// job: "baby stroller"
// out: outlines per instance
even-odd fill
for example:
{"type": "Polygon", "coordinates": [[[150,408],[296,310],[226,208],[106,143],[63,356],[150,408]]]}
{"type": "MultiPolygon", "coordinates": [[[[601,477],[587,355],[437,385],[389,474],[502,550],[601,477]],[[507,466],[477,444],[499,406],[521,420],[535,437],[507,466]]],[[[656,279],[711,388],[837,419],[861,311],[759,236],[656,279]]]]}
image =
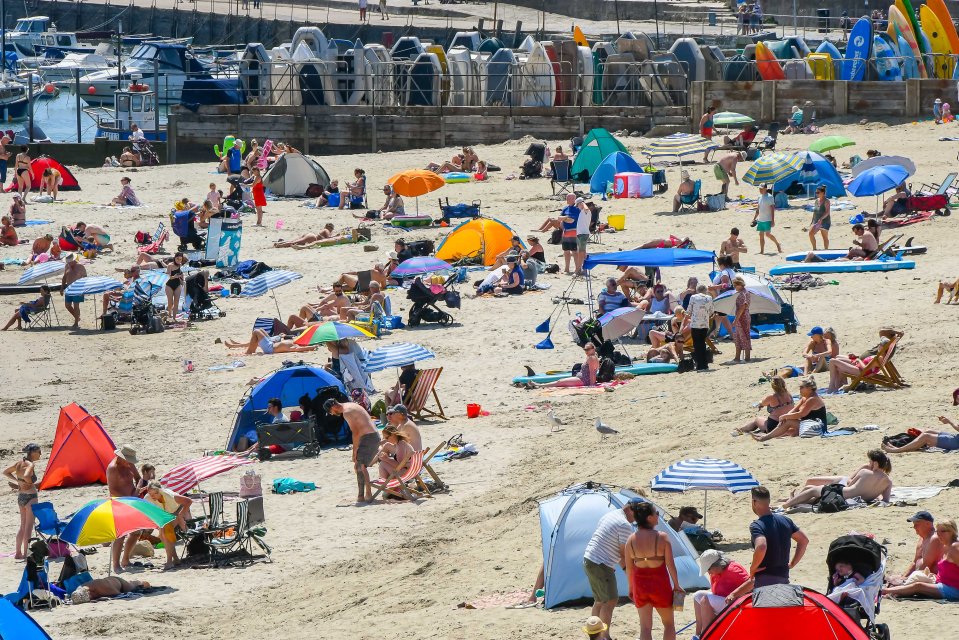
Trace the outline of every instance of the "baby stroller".
{"type": "Polygon", "coordinates": [[[459,294],[452,288],[456,275],[454,274],[442,285],[427,285],[423,283],[420,277],[415,278],[407,294],[407,298],[413,302],[409,312],[408,323],[410,327],[417,327],[421,322],[436,323],[445,326],[450,325],[453,321],[453,316],[437,307],[437,303],[442,300],[448,308],[459,308],[459,294]]]}
{"type": "Polygon", "coordinates": [[[142,166],[158,166],[160,163],[159,159],[152,146],[148,140],[144,140],[132,143],[132,150],[140,156],[142,166]]]}
{"type": "Polygon", "coordinates": [[[846,535],[836,539],[831,543],[827,554],[828,580],[826,595],[835,602],[874,640],[889,640],[891,636],[887,624],[875,623],[875,617],[879,614],[880,600],[879,593],[884,581],[884,573],[886,561],[886,549],[871,538],[861,535],[846,535]],[[858,586],[852,579],[835,586],[832,577],[835,572],[836,564],[841,562],[851,564],[854,573],[858,573],[866,579],[858,586]]]}
{"type": "Polygon", "coordinates": [[[535,142],[530,144],[524,154],[530,157],[522,164],[520,179],[538,178],[542,177],[542,171],[546,153],[546,143],[535,142]]]}
{"type": "Polygon", "coordinates": [[[153,297],[162,289],[156,282],[143,278],[138,278],[133,284],[133,303],[131,315],[131,326],[129,331],[132,335],[143,334],[150,334],[163,332],[164,326],[157,310],[153,303],[153,297]]]}
{"type": "Polygon", "coordinates": [[[186,292],[191,300],[190,309],[190,316],[191,320],[207,320],[222,317],[226,314],[218,309],[209,293],[207,289],[209,277],[207,271],[199,271],[187,277],[186,284],[186,292]]]}

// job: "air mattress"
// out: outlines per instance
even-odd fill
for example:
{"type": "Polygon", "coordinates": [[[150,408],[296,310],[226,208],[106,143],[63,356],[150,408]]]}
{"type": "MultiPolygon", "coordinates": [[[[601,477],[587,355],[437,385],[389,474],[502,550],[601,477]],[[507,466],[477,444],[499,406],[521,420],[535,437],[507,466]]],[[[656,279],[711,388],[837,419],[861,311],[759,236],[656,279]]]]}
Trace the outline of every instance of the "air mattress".
{"type": "Polygon", "coordinates": [[[420,227],[432,225],[432,217],[425,215],[415,215],[413,216],[396,216],[391,219],[390,222],[393,226],[406,228],[413,227],[420,227]]]}
{"type": "MultiPolygon", "coordinates": [[[[670,373],[678,371],[678,367],[676,364],[662,363],[638,363],[633,365],[616,367],[616,373],[629,373],[635,375],[647,375],[663,373],[670,373]]],[[[553,374],[541,374],[533,376],[521,376],[513,378],[512,382],[515,384],[524,384],[528,382],[541,383],[539,384],[553,382],[572,376],[572,371],[553,374]]]]}
{"type": "Polygon", "coordinates": [[[915,268],[915,262],[910,260],[873,260],[869,261],[852,261],[809,263],[798,263],[779,265],[770,269],[769,274],[773,276],[801,273],[812,273],[816,274],[833,273],[878,272],[915,268]]]}

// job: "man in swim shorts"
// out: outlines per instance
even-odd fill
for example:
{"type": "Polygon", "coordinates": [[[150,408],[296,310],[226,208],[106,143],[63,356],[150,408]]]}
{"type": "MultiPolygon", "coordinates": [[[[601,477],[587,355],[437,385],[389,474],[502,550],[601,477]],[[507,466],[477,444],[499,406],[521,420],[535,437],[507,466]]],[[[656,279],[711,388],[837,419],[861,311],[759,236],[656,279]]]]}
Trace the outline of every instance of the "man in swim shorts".
{"type": "Polygon", "coordinates": [[[722,184],[721,193],[727,194],[731,177],[737,186],[739,185],[738,177],[736,171],[736,167],[737,163],[745,159],[745,152],[736,152],[727,155],[720,159],[714,167],[714,175],[722,184]]]}
{"type": "Polygon", "coordinates": [[[342,416],[347,423],[352,436],[354,470],[356,474],[358,491],[356,504],[372,501],[372,491],[368,469],[376,460],[379,451],[380,437],[368,412],[361,405],[351,402],[340,403],[333,399],[329,399],[324,404],[323,409],[327,414],[335,416],[342,416]]]}
{"type": "Polygon", "coordinates": [[[84,295],[66,295],[65,291],[70,284],[81,278],[86,277],[87,273],[85,267],[76,260],[75,254],[71,252],[65,255],[65,267],[61,282],[60,294],[64,296],[64,302],[66,310],[74,317],[74,323],[71,328],[78,328],[80,319],[80,305],[84,300],[84,295]]]}

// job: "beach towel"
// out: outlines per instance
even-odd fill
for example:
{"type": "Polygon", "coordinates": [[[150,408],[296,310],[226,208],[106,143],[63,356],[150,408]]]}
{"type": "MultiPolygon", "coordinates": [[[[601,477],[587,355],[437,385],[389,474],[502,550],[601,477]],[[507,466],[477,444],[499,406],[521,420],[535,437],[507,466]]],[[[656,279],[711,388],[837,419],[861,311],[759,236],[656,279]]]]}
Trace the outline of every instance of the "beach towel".
{"type": "Polygon", "coordinates": [[[54,222],[51,220],[42,220],[39,219],[35,220],[26,220],[23,226],[29,227],[32,226],[37,226],[50,224],[54,222]]]}
{"type": "Polygon", "coordinates": [[[933,498],[947,488],[943,486],[931,486],[905,487],[897,486],[893,488],[891,499],[892,502],[902,501],[911,502],[920,500],[933,498]]]}
{"type": "Polygon", "coordinates": [[[896,228],[905,226],[929,220],[935,216],[935,211],[923,211],[907,217],[894,217],[883,220],[882,224],[884,228],[896,228]]]}
{"type": "Polygon", "coordinates": [[[288,477],[278,478],[273,480],[272,491],[277,494],[285,495],[303,492],[311,492],[317,489],[314,482],[305,482],[296,480],[288,477]]]}

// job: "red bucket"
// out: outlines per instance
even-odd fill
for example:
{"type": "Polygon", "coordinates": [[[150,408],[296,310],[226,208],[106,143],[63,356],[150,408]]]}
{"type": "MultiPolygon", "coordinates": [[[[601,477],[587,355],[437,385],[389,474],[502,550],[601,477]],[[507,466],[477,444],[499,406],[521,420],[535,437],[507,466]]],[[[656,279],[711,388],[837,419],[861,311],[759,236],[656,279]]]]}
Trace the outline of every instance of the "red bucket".
{"type": "Polygon", "coordinates": [[[481,410],[481,405],[473,403],[467,403],[466,408],[467,418],[474,418],[479,417],[481,410]]]}

